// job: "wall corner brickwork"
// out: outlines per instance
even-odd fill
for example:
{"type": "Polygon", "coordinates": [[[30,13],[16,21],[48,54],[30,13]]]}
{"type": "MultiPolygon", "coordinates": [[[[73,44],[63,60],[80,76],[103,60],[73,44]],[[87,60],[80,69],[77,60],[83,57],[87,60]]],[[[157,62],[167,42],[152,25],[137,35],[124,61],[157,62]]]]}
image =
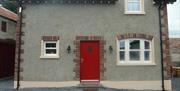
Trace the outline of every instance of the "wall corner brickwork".
{"type": "Polygon", "coordinates": [[[170,55],[169,40],[168,24],[168,17],[167,10],[167,6],[165,6],[161,11],[161,24],[162,28],[161,26],[162,30],[162,39],[163,53],[163,57],[164,69],[164,73],[165,79],[169,79],[171,76],[171,66],[170,55]]]}
{"type": "MultiPolygon", "coordinates": [[[[15,56],[15,62],[14,66],[15,64],[14,69],[14,81],[17,81],[18,75],[18,59],[20,63],[20,64],[24,62],[24,60],[25,59],[21,58],[21,54],[24,54],[24,49],[21,48],[22,44],[23,46],[25,42],[24,41],[23,39],[22,41],[23,38],[21,37],[25,36],[24,32],[22,31],[22,27],[23,27],[25,26],[21,26],[21,19],[20,21],[21,14],[18,14],[18,16],[16,28],[16,41],[15,56]],[[21,43],[20,40],[20,38],[21,39],[21,43]]],[[[21,74],[23,72],[23,68],[24,67],[20,66],[19,71],[20,72],[19,79],[20,81],[24,79],[23,78],[21,74]]],[[[23,21],[23,18],[22,19],[23,21]]]]}

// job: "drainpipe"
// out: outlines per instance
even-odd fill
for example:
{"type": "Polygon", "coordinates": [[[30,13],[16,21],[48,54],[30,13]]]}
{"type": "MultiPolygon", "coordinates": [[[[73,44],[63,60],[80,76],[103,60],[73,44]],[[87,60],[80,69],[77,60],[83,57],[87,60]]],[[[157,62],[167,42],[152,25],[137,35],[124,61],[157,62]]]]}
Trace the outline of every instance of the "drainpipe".
{"type": "Polygon", "coordinates": [[[160,34],[160,38],[159,36],[160,40],[160,44],[161,58],[161,76],[162,80],[161,81],[162,87],[162,91],[165,91],[164,82],[164,68],[163,55],[163,47],[162,42],[163,44],[162,37],[162,29],[161,18],[161,14],[162,4],[160,4],[158,8],[159,18],[159,26],[160,32],[159,30],[160,34]]]}
{"type": "Polygon", "coordinates": [[[19,0],[18,4],[19,2],[19,4],[18,18],[19,18],[17,22],[17,39],[18,39],[17,43],[18,41],[17,46],[18,50],[17,48],[18,51],[17,58],[17,85],[16,89],[18,90],[20,86],[20,68],[21,54],[21,39],[22,31],[21,33],[22,27],[22,4],[21,0],[19,0]]]}

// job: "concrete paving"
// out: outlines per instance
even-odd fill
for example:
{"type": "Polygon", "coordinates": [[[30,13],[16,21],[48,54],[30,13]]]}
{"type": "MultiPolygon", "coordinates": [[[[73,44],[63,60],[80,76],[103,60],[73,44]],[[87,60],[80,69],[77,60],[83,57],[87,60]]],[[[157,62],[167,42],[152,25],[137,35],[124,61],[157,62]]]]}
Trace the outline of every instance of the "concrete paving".
{"type": "Polygon", "coordinates": [[[180,91],[180,78],[175,77],[173,78],[172,79],[172,87],[173,91],[180,91]]]}
{"type": "MultiPolygon", "coordinates": [[[[87,89],[76,87],[70,87],[66,88],[28,88],[17,90],[19,91],[140,91],[140,90],[127,90],[119,89],[105,88],[101,87],[103,88],[91,88],[87,89]]],[[[7,79],[5,80],[0,80],[0,91],[17,91],[14,89],[13,88],[13,79],[7,79]]],[[[172,78],[172,85],[173,91],[180,91],[180,78],[172,78]]],[[[144,90],[145,91],[153,91],[151,90],[144,90]]],[[[144,91],[142,90],[141,91],[144,91]]]]}
{"type": "Polygon", "coordinates": [[[0,79],[0,91],[13,91],[14,89],[13,90],[14,84],[13,79],[11,78],[6,78],[4,79],[0,79]]]}
{"type": "MultiPolygon", "coordinates": [[[[17,91],[162,91],[160,90],[131,90],[119,89],[105,88],[83,88],[73,87],[69,87],[67,88],[32,88],[20,89],[17,91]]],[[[14,91],[16,90],[10,89],[0,89],[0,91],[14,91]]]]}

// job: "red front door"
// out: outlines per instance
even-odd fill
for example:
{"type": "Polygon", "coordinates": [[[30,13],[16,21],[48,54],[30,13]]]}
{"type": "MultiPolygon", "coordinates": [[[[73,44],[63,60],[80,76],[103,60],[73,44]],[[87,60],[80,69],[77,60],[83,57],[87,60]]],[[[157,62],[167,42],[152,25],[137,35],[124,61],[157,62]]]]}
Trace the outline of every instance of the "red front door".
{"type": "Polygon", "coordinates": [[[100,48],[99,41],[82,41],[80,44],[80,78],[81,82],[83,80],[99,80],[100,78],[100,48]]]}

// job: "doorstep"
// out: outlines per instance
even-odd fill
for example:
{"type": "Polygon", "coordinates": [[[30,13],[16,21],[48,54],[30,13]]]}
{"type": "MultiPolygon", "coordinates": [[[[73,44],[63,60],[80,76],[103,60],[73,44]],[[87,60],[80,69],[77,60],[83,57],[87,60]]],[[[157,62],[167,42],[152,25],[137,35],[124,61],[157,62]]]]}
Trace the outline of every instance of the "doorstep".
{"type": "Polygon", "coordinates": [[[87,81],[82,81],[80,82],[79,87],[86,88],[97,88],[102,87],[102,84],[101,86],[100,81],[96,81],[95,79],[95,81],[91,80],[87,81]]]}

